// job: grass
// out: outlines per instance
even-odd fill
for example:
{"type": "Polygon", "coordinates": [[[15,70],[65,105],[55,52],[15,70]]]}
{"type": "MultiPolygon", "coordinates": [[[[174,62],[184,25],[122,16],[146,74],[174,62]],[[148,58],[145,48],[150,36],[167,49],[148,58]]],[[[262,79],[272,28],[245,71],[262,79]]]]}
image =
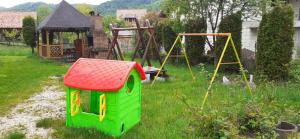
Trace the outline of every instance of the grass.
{"type": "Polygon", "coordinates": [[[40,128],[44,128],[47,129],[52,127],[56,127],[54,126],[57,125],[54,121],[56,121],[50,118],[44,118],[46,119],[42,119],[38,121],[37,120],[36,127],[40,128]]]}
{"type": "Polygon", "coordinates": [[[13,46],[9,46],[1,44],[0,45],[0,56],[26,56],[31,55],[31,48],[29,47],[24,46],[24,45],[17,46],[11,45],[13,46]]]}
{"type": "MultiPolygon", "coordinates": [[[[251,96],[240,80],[241,75],[228,75],[229,79],[234,80],[234,84],[228,85],[224,85],[220,82],[222,78],[223,72],[219,75],[210,95],[203,111],[199,111],[205,93],[212,74],[212,66],[204,67],[194,66],[193,69],[197,79],[193,81],[185,65],[172,65],[168,64],[166,68],[171,78],[165,82],[157,82],[153,87],[148,84],[143,84],[142,93],[142,118],[141,122],[119,138],[129,139],[140,138],[207,138],[206,131],[213,135],[224,136],[223,134],[233,134],[234,131],[228,130],[228,127],[231,123],[230,129],[242,130],[240,127],[247,114],[250,114],[253,122],[253,127],[269,125],[273,128],[273,124],[281,120],[288,121],[298,124],[300,123],[300,115],[298,111],[300,108],[300,84],[296,82],[274,83],[259,83],[251,96]],[[246,111],[249,108],[257,108],[256,111],[246,111]],[[272,119],[270,123],[266,123],[267,119],[272,119]],[[203,120],[203,117],[208,119],[203,120]]],[[[62,64],[40,59],[27,53],[28,49],[23,48],[15,50],[22,51],[16,56],[7,56],[10,52],[0,52],[1,65],[0,72],[0,99],[5,101],[0,101],[0,110],[6,112],[14,105],[29,97],[33,93],[38,91],[47,80],[49,75],[59,75],[66,72],[68,65],[62,64]]],[[[74,138],[82,139],[89,138],[112,138],[94,129],[70,128],[65,126],[65,119],[43,119],[37,123],[37,126],[43,128],[53,128],[57,131],[52,135],[57,138],[73,139],[74,138]]],[[[8,48],[8,51],[13,51],[14,48],[8,48]]],[[[2,50],[7,47],[0,46],[2,50]]]]}
{"type": "Polygon", "coordinates": [[[13,132],[6,136],[6,139],[24,139],[25,138],[25,134],[18,131],[14,131],[16,132],[13,132]]]}
{"type": "Polygon", "coordinates": [[[47,83],[49,76],[58,75],[64,74],[69,66],[61,63],[48,61],[49,60],[44,60],[36,56],[31,54],[31,48],[26,47],[22,46],[8,46],[0,45],[0,106],[0,116],[6,113],[17,104],[25,100],[33,94],[41,90],[43,86],[47,83]]]}
{"type": "MultiPolygon", "coordinates": [[[[148,84],[143,84],[142,97],[142,121],[136,126],[128,132],[124,134],[121,138],[129,139],[136,138],[197,138],[206,137],[193,130],[189,132],[190,124],[193,122],[194,116],[193,112],[199,112],[197,111],[190,111],[180,98],[185,97],[190,106],[194,108],[199,108],[206,92],[212,72],[199,67],[194,67],[193,70],[196,75],[196,80],[192,80],[190,75],[186,67],[182,65],[174,66],[169,66],[167,67],[169,75],[172,75],[169,81],[165,82],[158,82],[152,87],[148,84]]],[[[300,85],[296,83],[285,83],[273,84],[271,83],[258,85],[258,88],[253,92],[253,96],[250,95],[245,88],[242,82],[237,81],[236,84],[230,85],[224,85],[220,83],[222,73],[218,76],[216,84],[213,87],[212,93],[209,97],[204,109],[204,113],[209,113],[213,111],[219,112],[220,115],[229,110],[229,115],[237,115],[240,110],[244,109],[245,105],[253,98],[257,99],[258,104],[266,102],[266,105],[277,105],[281,108],[264,107],[264,110],[273,111],[277,111],[282,108],[285,108],[294,112],[300,108],[300,92],[298,89],[300,85]],[[268,99],[273,99],[277,101],[271,103],[267,102],[268,99]]],[[[111,137],[101,134],[93,129],[81,129],[69,128],[62,126],[57,126],[55,136],[61,138],[111,138],[111,137]]],[[[282,114],[281,120],[296,122],[300,122],[291,115],[291,113],[287,113],[286,115],[282,114]]],[[[241,79],[239,75],[230,75],[230,79],[235,78],[235,80],[241,79]]],[[[62,125],[66,122],[62,119],[57,121],[62,125]]],[[[215,129],[206,129],[210,131],[215,129]]],[[[207,67],[207,69],[211,69],[211,67],[207,67]]]]}

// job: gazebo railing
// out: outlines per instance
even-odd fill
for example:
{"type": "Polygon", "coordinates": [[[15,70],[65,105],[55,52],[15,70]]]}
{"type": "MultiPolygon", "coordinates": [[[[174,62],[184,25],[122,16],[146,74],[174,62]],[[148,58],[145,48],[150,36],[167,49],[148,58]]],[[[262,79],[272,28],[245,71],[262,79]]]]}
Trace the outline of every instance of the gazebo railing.
{"type": "Polygon", "coordinates": [[[59,44],[54,44],[50,45],[44,44],[39,44],[39,55],[43,57],[50,58],[61,58],[63,55],[63,45],[59,44]]]}

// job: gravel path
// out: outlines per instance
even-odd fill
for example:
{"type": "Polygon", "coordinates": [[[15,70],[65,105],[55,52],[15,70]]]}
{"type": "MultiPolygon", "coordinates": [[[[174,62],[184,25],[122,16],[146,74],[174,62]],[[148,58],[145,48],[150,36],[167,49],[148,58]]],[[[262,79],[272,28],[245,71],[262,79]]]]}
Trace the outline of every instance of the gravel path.
{"type": "Polygon", "coordinates": [[[65,118],[65,93],[60,89],[56,86],[49,86],[44,88],[42,92],[36,94],[23,103],[18,104],[15,108],[12,109],[11,113],[3,117],[0,117],[0,138],[4,137],[10,132],[18,130],[26,134],[26,138],[51,138],[51,134],[53,131],[53,129],[45,129],[36,127],[36,121],[47,118],[65,118]]]}

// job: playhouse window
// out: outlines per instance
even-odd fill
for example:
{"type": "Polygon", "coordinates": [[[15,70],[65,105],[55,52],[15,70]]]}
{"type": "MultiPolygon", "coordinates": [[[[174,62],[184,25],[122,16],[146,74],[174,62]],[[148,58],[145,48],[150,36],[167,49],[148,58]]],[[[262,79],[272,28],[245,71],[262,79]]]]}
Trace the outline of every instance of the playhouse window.
{"type": "Polygon", "coordinates": [[[90,112],[90,108],[91,102],[90,103],[91,97],[91,91],[82,91],[81,95],[80,93],[81,101],[81,105],[82,111],[90,113],[88,112],[90,112]]]}
{"type": "Polygon", "coordinates": [[[128,93],[131,93],[134,87],[134,76],[130,75],[127,81],[127,87],[128,93]]]}

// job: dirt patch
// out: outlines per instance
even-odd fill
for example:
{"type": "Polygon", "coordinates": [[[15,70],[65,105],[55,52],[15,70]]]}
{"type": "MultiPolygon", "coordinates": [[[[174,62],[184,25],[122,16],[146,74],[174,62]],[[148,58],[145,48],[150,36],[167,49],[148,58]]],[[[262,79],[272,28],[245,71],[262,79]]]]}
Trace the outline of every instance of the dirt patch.
{"type": "Polygon", "coordinates": [[[57,119],[65,117],[65,93],[57,86],[49,86],[44,88],[42,92],[36,94],[23,103],[18,104],[9,114],[3,117],[0,117],[0,138],[6,136],[7,134],[16,130],[23,132],[26,136],[26,138],[51,138],[51,134],[53,133],[53,129],[49,129],[39,128],[36,127],[36,122],[42,119],[49,118],[57,119]]]}

